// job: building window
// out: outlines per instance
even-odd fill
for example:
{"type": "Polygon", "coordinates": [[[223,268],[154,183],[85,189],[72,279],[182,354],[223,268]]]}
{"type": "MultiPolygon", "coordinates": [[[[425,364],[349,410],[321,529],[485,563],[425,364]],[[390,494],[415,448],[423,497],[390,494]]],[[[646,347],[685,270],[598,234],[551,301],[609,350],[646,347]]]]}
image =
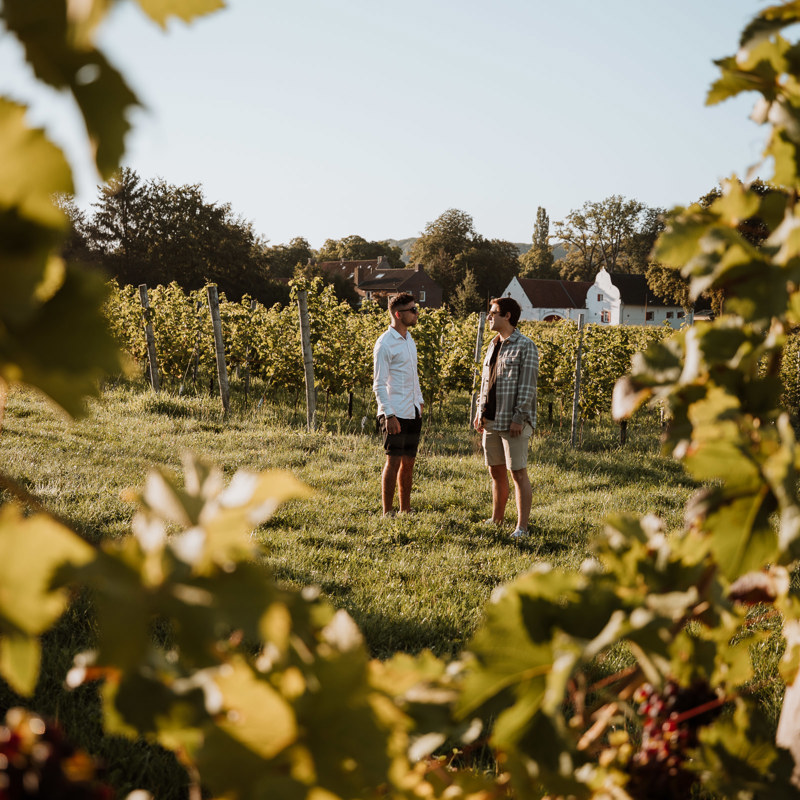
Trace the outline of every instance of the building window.
{"type": "Polygon", "coordinates": [[[648,321],[654,321],[654,312],[652,311],[646,311],[645,317],[647,322],[648,321]]]}
{"type": "Polygon", "coordinates": [[[603,294],[598,294],[597,296],[597,300],[600,302],[604,301],[603,300],[603,294]]]}
{"type": "Polygon", "coordinates": [[[683,319],[685,316],[685,312],[681,310],[677,312],[677,318],[679,319],[683,319]]]}
{"type": "Polygon", "coordinates": [[[419,294],[418,301],[424,303],[426,300],[426,293],[424,289],[419,290],[419,294]]]}
{"type": "Polygon", "coordinates": [[[370,291],[366,291],[365,294],[366,299],[372,299],[372,292],[370,291]]]}
{"type": "Polygon", "coordinates": [[[667,311],[666,314],[666,318],[668,319],[672,319],[674,316],[674,312],[670,311],[667,311]]]}
{"type": "Polygon", "coordinates": [[[601,322],[604,323],[610,323],[610,311],[608,310],[603,310],[601,313],[601,322]]]}

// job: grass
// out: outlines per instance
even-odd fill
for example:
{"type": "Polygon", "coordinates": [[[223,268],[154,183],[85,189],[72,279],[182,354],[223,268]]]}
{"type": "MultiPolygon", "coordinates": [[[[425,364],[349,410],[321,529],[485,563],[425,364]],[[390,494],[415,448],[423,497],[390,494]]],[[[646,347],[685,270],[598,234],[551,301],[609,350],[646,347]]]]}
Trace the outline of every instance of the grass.
{"type": "Polygon", "coordinates": [[[545,424],[532,441],[529,471],[534,491],[530,539],[516,544],[507,535],[514,526],[513,499],[508,504],[506,529],[486,529],[480,522],[490,514],[489,482],[477,436],[467,424],[469,398],[460,396],[428,418],[416,466],[411,516],[381,519],[379,477],[384,457],[371,420],[361,428],[365,410],[358,402],[353,421],[334,406],[320,430],[307,433],[292,402],[235,407],[224,421],[215,398],[158,396],[138,385],[110,385],[82,420],[70,421],[28,392],[11,393],[0,447],[0,468],[91,541],[126,535],[134,508],[119,497],[123,489],[140,486],[152,464],[179,470],[181,454],[188,449],[222,466],[228,477],[238,469],[288,469],[314,489],[314,499],[287,503],[258,533],[278,581],[292,586],[318,585],[335,605],[347,609],[361,626],[372,652],[381,658],[399,650],[415,652],[428,647],[441,656],[458,653],[474,630],[491,591],[541,561],[568,568],[578,567],[608,513],[658,513],[673,527],[679,526],[682,507],[694,487],[679,465],[659,454],[656,425],[632,426],[624,449],[617,445],[614,425],[587,427],[581,449],[569,448],[569,429],[545,424]]]}
{"type": "MultiPolygon", "coordinates": [[[[617,428],[609,423],[586,426],[580,450],[569,447],[569,428],[545,423],[532,439],[529,471],[534,492],[530,539],[518,543],[511,540],[513,499],[508,506],[505,529],[485,528],[481,523],[490,513],[489,481],[477,436],[468,424],[469,397],[459,395],[426,419],[415,475],[411,515],[383,520],[380,513],[380,474],[384,457],[365,398],[356,398],[354,419],[347,419],[342,401],[332,397],[327,417],[316,432],[305,431],[304,409],[290,397],[235,404],[225,420],[217,398],[156,395],[141,385],[110,383],[81,420],[70,421],[30,391],[11,392],[0,438],[0,469],[90,541],[127,536],[134,507],[120,498],[124,489],[141,486],[152,464],[180,471],[181,454],[188,449],[220,465],[229,478],[237,469],[288,469],[315,490],[313,499],[286,503],[257,533],[278,582],[292,586],[318,585],[335,606],[345,608],[361,627],[371,652],[378,657],[428,648],[445,657],[461,651],[476,628],[491,592],[543,560],[572,570],[582,562],[608,513],[659,513],[671,528],[680,527],[684,503],[695,487],[679,465],[659,453],[657,425],[647,419],[629,426],[627,445],[619,447],[617,428]]],[[[159,800],[185,797],[180,771],[170,754],[139,744],[100,738],[99,711],[92,693],[65,695],[60,682],[73,654],[89,642],[85,606],[80,600],[50,636],[55,643],[33,706],[62,720],[71,738],[101,754],[114,768],[113,783],[124,788],[157,787],[159,800]]],[[[0,694],[5,706],[18,699],[0,694]]]]}

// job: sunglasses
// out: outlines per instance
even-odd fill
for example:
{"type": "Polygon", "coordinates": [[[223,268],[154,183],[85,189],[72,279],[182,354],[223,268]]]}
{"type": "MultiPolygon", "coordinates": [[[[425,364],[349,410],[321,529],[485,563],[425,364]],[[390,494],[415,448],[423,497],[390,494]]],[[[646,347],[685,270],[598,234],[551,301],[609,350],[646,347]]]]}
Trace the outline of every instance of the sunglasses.
{"type": "Polygon", "coordinates": [[[419,308],[418,306],[414,306],[406,309],[402,309],[399,311],[404,312],[410,312],[415,314],[419,314],[419,308]]]}

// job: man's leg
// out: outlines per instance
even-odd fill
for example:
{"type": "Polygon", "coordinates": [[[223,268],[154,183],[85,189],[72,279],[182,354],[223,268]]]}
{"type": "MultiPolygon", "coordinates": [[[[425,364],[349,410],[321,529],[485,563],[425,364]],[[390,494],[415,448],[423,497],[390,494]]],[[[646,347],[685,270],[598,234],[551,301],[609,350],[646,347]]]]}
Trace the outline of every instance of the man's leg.
{"type": "Polygon", "coordinates": [[[527,531],[532,502],[532,489],[526,467],[521,469],[511,471],[515,489],[515,497],[518,517],[517,524],[517,529],[527,531]]]}
{"type": "Polygon", "coordinates": [[[499,524],[503,522],[504,518],[505,510],[509,494],[509,485],[507,472],[505,464],[489,466],[489,468],[492,484],[492,520],[499,524]]]}
{"type": "Polygon", "coordinates": [[[395,487],[398,482],[398,474],[401,464],[401,457],[387,455],[385,464],[382,473],[382,480],[381,485],[382,493],[382,506],[383,514],[386,515],[392,511],[395,491],[395,487]]]}
{"type": "Polygon", "coordinates": [[[403,455],[400,458],[399,470],[397,476],[397,482],[399,493],[399,506],[400,513],[408,513],[411,509],[410,500],[413,476],[413,470],[416,457],[403,455]]]}

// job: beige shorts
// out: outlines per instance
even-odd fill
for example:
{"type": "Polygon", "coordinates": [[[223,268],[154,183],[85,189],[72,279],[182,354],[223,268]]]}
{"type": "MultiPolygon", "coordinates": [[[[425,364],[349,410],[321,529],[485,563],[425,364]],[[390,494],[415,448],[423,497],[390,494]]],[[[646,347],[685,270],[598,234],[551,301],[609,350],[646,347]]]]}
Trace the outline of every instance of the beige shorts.
{"type": "Polygon", "coordinates": [[[490,467],[505,464],[509,470],[517,470],[524,469],[527,465],[527,461],[530,438],[533,432],[532,426],[526,422],[519,436],[511,437],[508,430],[500,431],[493,430],[493,422],[488,420],[484,422],[483,444],[485,459],[485,464],[490,467]]]}

